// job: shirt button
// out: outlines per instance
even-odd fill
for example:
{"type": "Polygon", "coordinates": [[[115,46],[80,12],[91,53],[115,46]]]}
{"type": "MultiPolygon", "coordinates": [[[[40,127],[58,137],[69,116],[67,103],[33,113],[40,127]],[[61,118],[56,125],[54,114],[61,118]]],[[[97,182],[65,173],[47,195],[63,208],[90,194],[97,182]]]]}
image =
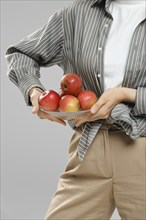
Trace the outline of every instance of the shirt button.
{"type": "Polygon", "coordinates": [[[96,75],[99,77],[101,77],[101,74],[96,75]]]}
{"type": "Polygon", "coordinates": [[[103,49],[100,47],[97,49],[100,51],[103,49]]]}

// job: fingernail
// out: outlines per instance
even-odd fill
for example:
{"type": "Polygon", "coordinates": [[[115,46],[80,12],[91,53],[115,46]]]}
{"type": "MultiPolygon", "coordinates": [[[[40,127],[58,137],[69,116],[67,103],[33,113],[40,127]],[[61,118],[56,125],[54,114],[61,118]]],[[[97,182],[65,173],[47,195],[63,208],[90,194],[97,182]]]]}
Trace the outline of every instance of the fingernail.
{"type": "Polygon", "coordinates": [[[59,121],[60,124],[66,126],[66,123],[60,122],[59,121]]]}
{"type": "Polygon", "coordinates": [[[32,113],[35,114],[36,112],[36,108],[33,108],[32,113]]]}
{"type": "Polygon", "coordinates": [[[35,109],[33,109],[32,111],[33,115],[35,113],[35,109]]]}
{"type": "Polygon", "coordinates": [[[93,115],[96,111],[96,107],[92,107],[91,109],[91,113],[93,113],[93,115]]]}

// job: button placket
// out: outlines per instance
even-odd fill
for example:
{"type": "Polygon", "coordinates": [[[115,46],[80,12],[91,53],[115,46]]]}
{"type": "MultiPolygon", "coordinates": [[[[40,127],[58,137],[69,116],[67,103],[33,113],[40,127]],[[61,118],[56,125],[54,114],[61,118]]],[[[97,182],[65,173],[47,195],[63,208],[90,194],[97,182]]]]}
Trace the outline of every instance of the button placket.
{"type": "Polygon", "coordinates": [[[107,39],[107,36],[109,32],[112,21],[111,19],[110,22],[108,22],[106,21],[104,25],[103,23],[103,28],[104,30],[102,36],[100,34],[98,49],[97,47],[98,53],[98,72],[97,76],[100,80],[101,84],[101,89],[103,93],[104,91],[104,68],[103,63],[104,55],[104,51],[105,43],[107,39]]]}

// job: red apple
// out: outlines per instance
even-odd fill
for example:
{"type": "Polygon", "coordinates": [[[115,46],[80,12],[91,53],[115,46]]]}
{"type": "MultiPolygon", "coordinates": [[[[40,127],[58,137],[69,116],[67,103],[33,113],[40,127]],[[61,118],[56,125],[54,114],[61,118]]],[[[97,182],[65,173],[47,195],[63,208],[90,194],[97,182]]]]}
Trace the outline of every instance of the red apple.
{"type": "Polygon", "coordinates": [[[79,111],[80,105],[79,106],[79,101],[75,96],[71,95],[66,95],[62,97],[59,103],[59,110],[62,112],[75,112],[79,111]]]}
{"type": "Polygon", "coordinates": [[[58,109],[60,98],[59,94],[53,90],[47,90],[49,91],[44,91],[41,95],[39,99],[39,103],[41,107],[45,110],[50,111],[56,111],[58,109]]]}
{"type": "Polygon", "coordinates": [[[89,90],[84,90],[80,92],[77,97],[80,103],[80,106],[82,110],[87,110],[91,108],[93,104],[94,104],[96,103],[98,99],[96,95],[93,91],[89,90]]]}
{"type": "Polygon", "coordinates": [[[69,95],[73,95],[77,96],[79,92],[80,92],[82,87],[82,83],[81,79],[77,74],[73,73],[69,73],[65,74],[62,78],[60,82],[60,84],[62,91],[66,92],[64,93],[69,95]]]}
{"type": "Polygon", "coordinates": [[[59,95],[61,98],[65,95],[66,95],[64,91],[61,90],[59,93],[59,95]]]}

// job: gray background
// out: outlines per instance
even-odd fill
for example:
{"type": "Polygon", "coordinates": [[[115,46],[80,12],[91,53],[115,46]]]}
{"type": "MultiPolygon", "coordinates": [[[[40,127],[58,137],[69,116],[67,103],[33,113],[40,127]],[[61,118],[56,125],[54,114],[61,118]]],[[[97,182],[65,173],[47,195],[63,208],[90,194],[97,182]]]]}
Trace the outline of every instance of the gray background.
{"type": "MultiPolygon", "coordinates": [[[[1,117],[1,171],[1,189],[2,205],[1,219],[19,220],[26,219],[40,220],[44,217],[56,189],[60,173],[64,170],[67,160],[69,142],[73,131],[68,125],[66,127],[46,120],[41,120],[35,115],[31,115],[32,108],[27,106],[26,105],[20,92],[16,86],[8,80],[6,73],[7,69],[6,63],[4,57],[6,49],[11,45],[16,43],[26,36],[42,26],[48,21],[49,16],[61,8],[71,3],[71,1],[1,1],[1,8],[2,12],[1,23],[1,83],[1,117]],[[24,134],[26,138],[24,140],[24,134]]],[[[62,76],[62,70],[57,66],[53,66],[53,67],[41,69],[41,81],[47,89],[59,90],[59,82],[62,76]]],[[[120,218],[116,209],[111,219],[119,220],[120,218]]]]}

